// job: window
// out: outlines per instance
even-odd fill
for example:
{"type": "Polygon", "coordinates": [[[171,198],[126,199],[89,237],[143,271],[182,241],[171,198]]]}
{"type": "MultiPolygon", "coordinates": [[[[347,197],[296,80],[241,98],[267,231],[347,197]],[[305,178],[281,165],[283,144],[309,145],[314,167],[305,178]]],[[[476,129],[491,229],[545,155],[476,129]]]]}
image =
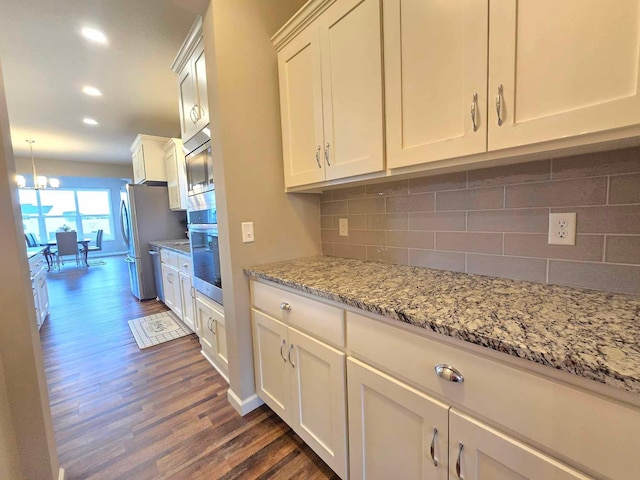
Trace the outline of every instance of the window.
{"type": "Polygon", "coordinates": [[[43,242],[55,241],[55,235],[57,231],[68,230],[75,230],[80,238],[95,238],[98,230],[103,229],[103,240],[114,240],[112,211],[110,191],[105,189],[67,189],[45,190],[32,190],[20,189],[19,194],[23,220],[23,226],[25,233],[33,233],[43,242]]]}

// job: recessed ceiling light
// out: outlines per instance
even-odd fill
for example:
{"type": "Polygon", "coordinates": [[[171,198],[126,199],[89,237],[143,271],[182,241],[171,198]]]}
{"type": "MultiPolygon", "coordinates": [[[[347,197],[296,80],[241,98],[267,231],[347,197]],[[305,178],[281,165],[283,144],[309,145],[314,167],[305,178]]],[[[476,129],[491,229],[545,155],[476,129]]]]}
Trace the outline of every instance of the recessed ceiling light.
{"type": "Polygon", "coordinates": [[[95,120],[91,118],[84,118],[83,121],[85,124],[94,126],[98,125],[98,122],[95,120]]]}
{"type": "Polygon", "coordinates": [[[102,92],[98,89],[94,87],[90,86],[85,86],[82,88],[82,92],[88,95],[93,96],[102,96],[102,92]]]}
{"type": "Polygon", "coordinates": [[[88,27],[83,27],[80,33],[86,38],[94,42],[102,44],[107,44],[108,42],[107,38],[104,33],[96,29],[88,27]]]}

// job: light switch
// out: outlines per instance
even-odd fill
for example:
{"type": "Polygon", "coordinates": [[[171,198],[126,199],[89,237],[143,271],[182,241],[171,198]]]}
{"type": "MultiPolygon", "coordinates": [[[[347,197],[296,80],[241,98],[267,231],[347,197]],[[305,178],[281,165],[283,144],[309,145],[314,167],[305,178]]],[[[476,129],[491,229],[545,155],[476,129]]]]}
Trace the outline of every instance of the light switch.
{"type": "Polygon", "coordinates": [[[250,243],[254,242],[254,229],[253,222],[242,222],[241,225],[242,229],[242,233],[243,243],[250,243]]]}

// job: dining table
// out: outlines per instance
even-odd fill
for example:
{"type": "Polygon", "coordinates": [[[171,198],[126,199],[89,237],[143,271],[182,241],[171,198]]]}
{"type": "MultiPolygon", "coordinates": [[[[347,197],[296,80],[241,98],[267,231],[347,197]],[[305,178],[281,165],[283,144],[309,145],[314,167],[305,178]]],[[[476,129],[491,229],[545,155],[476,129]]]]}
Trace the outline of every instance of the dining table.
{"type": "MultiPolygon", "coordinates": [[[[78,239],[77,241],[78,245],[82,247],[80,252],[82,255],[82,260],[85,266],[89,267],[88,260],[88,249],[89,243],[93,240],[90,238],[85,238],[83,239],[78,239]]],[[[52,253],[51,255],[50,248],[55,245],[56,247],[57,243],[55,240],[40,244],[40,246],[44,246],[48,248],[43,252],[48,265],[48,271],[50,271],[53,264],[52,253]]]]}

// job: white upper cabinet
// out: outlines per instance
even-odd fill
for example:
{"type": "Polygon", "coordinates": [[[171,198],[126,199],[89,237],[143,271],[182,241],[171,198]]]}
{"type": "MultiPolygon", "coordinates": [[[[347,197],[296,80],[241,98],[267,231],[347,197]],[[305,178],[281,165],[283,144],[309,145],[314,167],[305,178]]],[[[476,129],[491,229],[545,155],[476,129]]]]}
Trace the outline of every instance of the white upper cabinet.
{"type": "Polygon", "coordinates": [[[174,138],[169,140],[164,147],[166,170],[169,204],[171,210],[186,210],[187,206],[187,187],[185,158],[182,141],[174,138]]]}
{"type": "Polygon", "coordinates": [[[605,2],[598,0],[492,0],[490,4],[489,73],[489,149],[493,150],[618,128],[640,123],[639,59],[640,55],[640,0],[605,2]],[[497,93],[502,84],[502,94],[497,93]],[[498,109],[502,125],[498,121],[498,109]]]}
{"type": "Polygon", "coordinates": [[[209,114],[206,74],[206,66],[204,48],[204,43],[202,37],[202,19],[198,17],[176,57],[171,67],[174,72],[178,74],[179,104],[182,140],[186,143],[205,127],[209,124],[210,119],[209,114]]]}
{"type": "Polygon", "coordinates": [[[380,171],[384,169],[383,109],[381,33],[381,0],[342,0],[332,4],[318,15],[320,7],[310,12],[301,11],[298,16],[273,37],[278,50],[285,186],[291,187],[380,171]],[[290,40],[291,33],[302,23],[309,20],[309,15],[317,16],[290,40]]]}
{"type": "Polygon", "coordinates": [[[161,137],[139,134],[133,143],[130,148],[132,155],[133,179],[136,184],[147,182],[167,182],[164,147],[169,139],[165,137],[161,137]]]}
{"type": "Polygon", "coordinates": [[[486,112],[487,72],[488,0],[450,2],[446,0],[385,0],[384,5],[385,98],[386,110],[387,166],[393,168],[484,152],[486,148],[487,118],[486,112]]]}
{"type": "Polygon", "coordinates": [[[614,133],[615,129],[640,125],[640,0],[610,3],[597,0],[491,0],[464,0],[457,2],[442,0],[385,0],[384,5],[385,112],[387,151],[387,167],[391,169],[480,154],[476,161],[488,160],[487,152],[502,151],[499,156],[509,156],[509,148],[528,147],[518,153],[533,153],[603,141],[589,134],[611,133],[613,140],[638,133],[614,133]]]}

